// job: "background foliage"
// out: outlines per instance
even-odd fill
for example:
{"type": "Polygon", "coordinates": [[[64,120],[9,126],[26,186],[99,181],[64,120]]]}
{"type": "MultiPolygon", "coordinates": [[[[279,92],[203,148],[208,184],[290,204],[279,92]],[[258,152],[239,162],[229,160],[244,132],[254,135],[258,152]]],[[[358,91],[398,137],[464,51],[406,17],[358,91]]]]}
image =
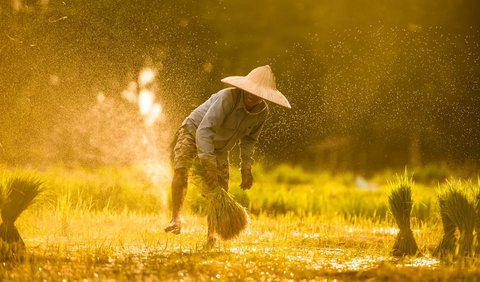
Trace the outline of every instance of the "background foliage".
{"type": "MultiPolygon", "coordinates": [[[[360,171],[446,162],[465,165],[474,171],[480,157],[480,120],[477,115],[480,104],[480,56],[479,4],[474,0],[428,1],[256,1],[203,0],[199,1],[136,1],[11,0],[0,3],[0,144],[0,161],[9,164],[77,162],[89,165],[106,162],[104,157],[97,162],[83,153],[93,148],[82,149],[91,137],[80,134],[82,126],[93,122],[84,116],[96,106],[99,91],[115,101],[117,119],[99,112],[96,117],[100,126],[95,129],[110,137],[118,130],[126,133],[103,142],[117,141],[139,126],[131,118],[127,124],[122,117],[135,114],[135,109],[123,105],[119,96],[143,66],[157,69],[158,98],[164,107],[169,126],[161,129],[173,132],[190,110],[224,86],[218,81],[226,75],[243,75],[257,65],[270,64],[277,76],[278,88],[290,99],[293,109],[288,111],[272,105],[272,115],[263,135],[259,155],[267,163],[288,162],[360,171]]],[[[135,154],[127,150],[139,141],[133,136],[127,146],[118,145],[116,154],[135,154]]],[[[166,138],[160,143],[168,144],[171,138],[166,138]]]]}

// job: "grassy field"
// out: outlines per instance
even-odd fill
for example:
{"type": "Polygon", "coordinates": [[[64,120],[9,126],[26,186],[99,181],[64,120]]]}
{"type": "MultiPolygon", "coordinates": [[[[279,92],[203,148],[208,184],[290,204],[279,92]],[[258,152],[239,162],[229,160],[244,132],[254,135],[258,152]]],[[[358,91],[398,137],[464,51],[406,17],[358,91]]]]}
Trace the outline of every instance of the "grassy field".
{"type": "MultiPolygon", "coordinates": [[[[348,174],[335,176],[327,173],[314,174],[284,166],[267,172],[259,168],[255,171],[257,185],[245,194],[234,186],[239,181],[237,173],[232,174],[232,193],[252,210],[252,220],[248,230],[238,238],[227,242],[220,242],[213,250],[202,250],[206,237],[206,220],[202,213],[203,204],[194,186],[189,188],[183,233],[177,236],[164,233],[163,228],[168,222],[166,207],[162,201],[162,187],[153,185],[135,169],[123,170],[106,169],[97,171],[70,170],[60,169],[33,173],[47,180],[45,193],[38,198],[36,203],[22,214],[16,224],[27,246],[28,256],[22,261],[4,261],[0,266],[0,281],[147,281],[170,280],[198,281],[225,280],[270,281],[473,281],[480,280],[480,261],[474,258],[451,261],[440,261],[430,255],[442,237],[442,228],[437,210],[435,186],[415,185],[413,196],[415,201],[412,217],[412,228],[421,252],[421,256],[398,259],[391,256],[391,251],[398,229],[388,211],[386,177],[372,178],[369,186],[359,182],[356,176],[348,174]]],[[[4,177],[12,171],[2,168],[4,177]]]]}

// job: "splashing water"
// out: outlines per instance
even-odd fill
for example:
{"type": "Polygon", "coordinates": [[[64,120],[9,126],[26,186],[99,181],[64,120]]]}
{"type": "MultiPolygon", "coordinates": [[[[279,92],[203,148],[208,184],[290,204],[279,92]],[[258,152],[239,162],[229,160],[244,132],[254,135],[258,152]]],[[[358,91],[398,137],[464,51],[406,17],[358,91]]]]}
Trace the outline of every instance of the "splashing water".
{"type": "MultiPolygon", "coordinates": [[[[137,105],[139,113],[143,120],[144,125],[143,144],[146,146],[149,153],[143,160],[140,160],[141,166],[145,174],[149,176],[151,182],[158,185],[168,182],[171,174],[168,162],[166,147],[164,141],[168,136],[158,130],[157,125],[161,126],[164,121],[163,108],[159,102],[156,102],[155,83],[156,71],[151,68],[144,68],[139,73],[138,80],[138,84],[134,82],[130,82],[127,88],[123,91],[122,96],[126,101],[137,105]]],[[[162,190],[161,195],[163,206],[166,206],[167,197],[166,192],[162,190]]]]}
{"type": "Polygon", "coordinates": [[[78,164],[93,167],[107,165],[140,168],[148,181],[157,190],[162,206],[166,207],[167,199],[167,190],[156,188],[165,186],[170,181],[169,148],[170,134],[162,106],[157,99],[157,95],[161,94],[156,87],[155,69],[145,68],[139,72],[138,77],[128,83],[123,91],[117,96],[113,93],[98,91],[92,105],[86,109],[71,113],[71,117],[66,119],[57,127],[52,135],[52,144],[56,150],[50,150],[52,159],[60,158],[69,164],[78,164]]]}
{"type": "Polygon", "coordinates": [[[142,116],[148,116],[152,109],[152,107],[154,100],[154,94],[151,90],[144,89],[140,91],[138,98],[138,103],[139,111],[142,116]]]}

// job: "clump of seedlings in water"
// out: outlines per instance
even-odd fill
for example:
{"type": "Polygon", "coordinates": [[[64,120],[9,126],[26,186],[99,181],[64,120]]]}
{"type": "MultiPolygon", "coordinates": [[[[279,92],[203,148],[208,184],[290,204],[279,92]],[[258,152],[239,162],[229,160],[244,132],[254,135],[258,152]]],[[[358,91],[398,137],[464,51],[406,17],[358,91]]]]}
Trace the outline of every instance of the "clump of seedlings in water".
{"type": "Polygon", "coordinates": [[[457,241],[455,234],[456,230],[456,226],[454,222],[450,218],[446,210],[446,199],[445,195],[440,194],[438,198],[439,205],[442,224],[444,233],[441,240],[439,244],[434,251],[432,255],[439,257],[445,257],[453,255],[455,252],[457,241]]]}
{"type": "Polygon", "coordinates": [[[442,256],[448,255],[455,256],[473,256],[474,230],[477,225],[477,215],[475,209],[474,201],[467,195],[465,187],[459,182],[452,182],[448,181],[445,185],[444,189],[439,194],[439,205],[440,205],[443,227],[445,232],[441,242],[435,251],[435,255],[442,256]],[[455,235],[456,230],[457,228],[460,234],[457,242],[455,235]]]}
{"type": "Polygon", "coordinates": [[[246,208],[240,204],[225,190],[219,185],[215,187],[209,187],[203,180],[204,169],[198,164],[194,164],[193,169],[195,177],[194,178],[201,188],[202,190],[202,194],[207,200],[207,206],[206,208],[208,225],[210,232],[213,232],[223,240],[229,240],[238,236],[248,225],[250,220],[246,208]]]}
{"type": "MultiPolygon", "coordinates": [[[[478,191],[476,192],[475,201],[475,209],[476,219],[475,224],[476,242],[476,246],[475,253],[476,255],[480,255],[480,191],[478,191]]],[[[478,181],[478,186],[476,187],[480,188],[480,178],[478,181]]]]}
{"type": "Polygon", "coordinates": [[[391,212],[400,230],[396,237],[392,252],[392,256],[400,257],[410,255],[414,255],[418,252],[418,247],[412,232],[410,225],[410,217],[413,205],[412,198],[412,192],[413,180],[408,177],[407,172],[402,176],[397,176],[396,180],[389,185],[392,187],[388,200],[391,212]]]}
{"type": "Polygon", "coordinates": [[[249,217],[246,209],[233,199],[231,195],[226,191],[218,186],[204,194],[208,200],[207,219],[210,230],[214,231],[217,234],[224,240],[229,240],[239,235],[241,231],[245,229],[249,222],[249,217]]]}
{"type": "Polygon", "coordinates": [[[0,204],[2,223],[0,226],[0,259],[7,260],[21,258],[25,252],[25,244],[18,231],[15,225],[15,222],[22,212],[26,210],[41,191],[42,181],[32,176],[25,176],[15,175],[6,180],[4,184],[0,184],[1,191],[0,196],[0,204]]]}

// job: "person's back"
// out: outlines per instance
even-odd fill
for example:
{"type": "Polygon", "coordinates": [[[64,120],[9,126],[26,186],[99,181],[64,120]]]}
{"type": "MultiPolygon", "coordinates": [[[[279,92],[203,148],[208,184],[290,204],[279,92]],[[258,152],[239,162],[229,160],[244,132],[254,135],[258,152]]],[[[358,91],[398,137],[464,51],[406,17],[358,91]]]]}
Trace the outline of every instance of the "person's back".
{"type": "Polygon", "coordinates": [[[196,144],[199,157],[204,159],[208,158],[212,159],[216,154],[216,157],[225,158],[229,151],[243,138],[247,136],[257,141],[259,135],[262,127],[268,116],[268,107],[264,101],[258,104],[250,111],[247,110],[244,102],[244,91],[236,88],[226,88],[214,94],[205,102],[194,110],[185,120],[183,124],[196,136],[196,144]],[[213,143],[213,153],[211,146],[213,143]]]}

